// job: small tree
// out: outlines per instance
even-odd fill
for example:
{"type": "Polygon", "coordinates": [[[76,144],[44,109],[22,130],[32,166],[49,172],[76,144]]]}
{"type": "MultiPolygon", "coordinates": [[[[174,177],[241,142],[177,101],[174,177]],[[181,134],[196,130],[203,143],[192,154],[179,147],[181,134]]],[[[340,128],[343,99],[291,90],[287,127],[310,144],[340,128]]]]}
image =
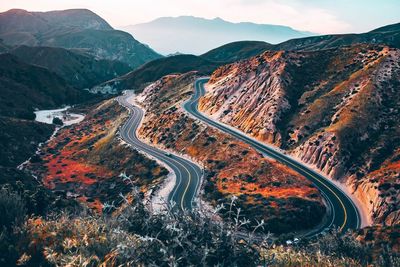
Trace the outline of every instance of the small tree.
{"type": "Polygon", "coordinates": [[[63,125],[63,121],[59,118],[58,117],[54,117],[52,121],[52,123],[56,125],[61,126],[63,125]]]}

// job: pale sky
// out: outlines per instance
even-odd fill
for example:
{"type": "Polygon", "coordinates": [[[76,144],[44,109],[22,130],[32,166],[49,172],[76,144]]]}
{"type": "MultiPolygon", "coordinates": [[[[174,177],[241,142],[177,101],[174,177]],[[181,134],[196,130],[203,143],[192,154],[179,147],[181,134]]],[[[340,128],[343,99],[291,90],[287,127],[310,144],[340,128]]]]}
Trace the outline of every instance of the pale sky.
{"type": "Polygon", "coordinates": [[[158,17],[188,15],[207,18],[219,17],[232,22],[248,22],[285,25],[296,29],[318,33],[334,33],[365,32],[384,25],[400,22],[400,0],[87,0],[83,1],[71,0],[0,0],[0,12],[13,8],[19,8],[31,11],[41,11],[58,10],[74,8],[86,8],[93,11],[105,19],[114,27],[130,25],[150,21],[158,17]]]}

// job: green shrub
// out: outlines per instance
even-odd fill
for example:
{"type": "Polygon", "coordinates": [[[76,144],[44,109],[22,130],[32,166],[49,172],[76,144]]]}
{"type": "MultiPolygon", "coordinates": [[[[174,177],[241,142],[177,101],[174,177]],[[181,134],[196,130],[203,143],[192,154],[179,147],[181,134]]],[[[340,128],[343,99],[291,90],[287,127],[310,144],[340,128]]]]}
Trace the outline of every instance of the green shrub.
{"type": "Polygon", "coordinates": [[[0,228],[5,228],[9,230],[15,225],[19,225],[23,222],[26,215],[26,211],[25,204],[20,195],[14,192],[7,188],[4,187],[0,189],[0,228]]]}

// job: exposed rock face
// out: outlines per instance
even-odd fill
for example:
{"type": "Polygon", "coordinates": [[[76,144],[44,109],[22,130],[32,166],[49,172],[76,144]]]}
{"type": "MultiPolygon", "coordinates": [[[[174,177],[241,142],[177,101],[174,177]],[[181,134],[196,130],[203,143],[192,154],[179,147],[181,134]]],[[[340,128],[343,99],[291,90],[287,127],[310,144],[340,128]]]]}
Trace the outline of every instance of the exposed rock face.
{"type": "Polygon", "coordinates": [[[367,173],[367,175],[358,180],[356,175],[350,176],[351,180],[355,180],[355,193],[363,202],[367,204],[372,213],[372,218],[374,222],[378,222],[384,225],[392,225],[399,224],[400,220],[400,212],[399,208],[400,202],[400,162],[399,158],[400,150],[398,147],[389,158],[377,169],[371,172],[367,173]]]}
{"type": "Polygon", "coordinates": [[[345,161],[339,156],[339,146],[338,142],[334,133],[328,132],[324,132],[317,136],[314,136],[309,139],[307,143],[299,147],[299,148],[292,153],[303,161],[308,163],[314,165],[325,173],[332,177],[339,177],[343,172],[345,161]]]}
{"type": "Polygon", "coordinates": [[[398,164],[399,160],[400,129],[396,123],[400,118],[400,82],[400,50],[381,46],[358,45],[350,47],[311,52],[266,52],[249,60],[221,67],[214,72],[207,86],[207,94],[200,100],[200,110],[261,140],[289,150],[291,154],[314,166],[331,177],[345,182],[354,189],[355,193],[368,208],[373,222],[390,224],[399,223],[399,187],[395,179],[399,174],[398,164]],[[391,188],[389,192],[382,192],[382,186],[391,188]]]}
{"type": "Polygon", "coordinates": [[[199,108],[216,118],[237,127],[243,131],[249,133],[262,140],[270,143],[281,144],[281,136],[276,127],[276,122],[279,121],[283,113],[287,111],[290,107],[289,101],[285,98],[287,85],[290,81],[290,77],[284,73],[286,62],[285,63],[286,56],[284,52],[265,52],[263,55],[252,58],[248,61],[241,62],[219,68],[213,75],[210,81],[209,93],[199,101],[199,108]]]}

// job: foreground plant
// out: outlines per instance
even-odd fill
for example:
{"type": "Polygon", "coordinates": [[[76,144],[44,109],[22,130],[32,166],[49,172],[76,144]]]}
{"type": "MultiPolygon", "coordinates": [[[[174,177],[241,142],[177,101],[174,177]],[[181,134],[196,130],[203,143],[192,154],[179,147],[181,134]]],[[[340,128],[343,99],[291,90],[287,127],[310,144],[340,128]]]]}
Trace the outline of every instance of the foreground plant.
{"type": "Polygon", "coordinates": [[[87,210],[77,214],[60,213],[49,216],[45,219],[38,217],[29,219],[25,224],[26,240],[29,240],[29,246],[21,251],[18,264],[25,265],[88,266],[364,266],[369,264],[380,266],[394,266],[399,263],[399,256],[389,252],[375,259],[368,256],[372,254],[370,247],[364,247],[350,233],[344,235],[336,231],[314,240],[303,241],[291,247],[278,246],[270,235],[260,235],[258,229],[263,227],[263,222],[252,222],[241,215],[241,210],[235,206],[235,197],[231,198],[230,204],[226,207],[219,205],[214,213],[221,213],[224,209],[229,223],[224,223],[215,216],[205,216],[198,210],[180,212],[167,206],[164,212],[153,214],[144,204],[142,192],[134,191],[126,197],[121,196],[122,201],[118,207],[106,204],[102,216],[87,210]]]}
{"type": "Polygon", "coordinates": [[[256,239],[251,235],[242,235],[238,233],[247,220],[240,217],[240,212],[235,216],[231,224],[224,224],[201,215],[199,211],[191,211],[178,212],[168,208],[164,213],[152,214],[144,204],[142,194],[134,191],[129,198],[123,198],[122,208],[116,209],[112,206],[107,205],[103,216],[87,213],[78,215],[71,215],[63,213],[51,219],[45,220],[38,218],[29,220],[27,226],[32,238],[31,249],[43,251],[47,260],[55,265],[86,266],[95,266],[103,264],[105,266],[123,265],[170,266],[187,266],[196,265],[211,266],[215,265],[232,266],[256,265],[261,263],[259,246],[267,245],[266,240],[256,239]]]}

